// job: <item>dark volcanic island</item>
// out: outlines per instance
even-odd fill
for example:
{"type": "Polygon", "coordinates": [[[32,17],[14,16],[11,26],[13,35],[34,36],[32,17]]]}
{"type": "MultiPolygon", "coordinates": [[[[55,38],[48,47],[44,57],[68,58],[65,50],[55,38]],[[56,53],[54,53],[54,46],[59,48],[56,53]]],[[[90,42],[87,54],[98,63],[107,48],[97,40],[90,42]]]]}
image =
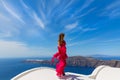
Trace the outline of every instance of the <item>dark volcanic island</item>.
{"type": "MultiPolygon", "coordinates": [[[[73,57],[69,57],[67,60],[67,66],[75,66],[88,67],[96,67],[102,65],[106,65],[114,67],[119,67],[120,69],[120,61],[118,60],[103,60],[97,59],[90,57],[76,56],[71,56],[73,57]]],[[[33,59],[29,59],[24,61],[25,62],[33,63],[44,64],[55,65],[56,63],[57,62],[53,63],[50,61],[52,60],[33,60],[35,59],[31,60],[33,59]]]]}

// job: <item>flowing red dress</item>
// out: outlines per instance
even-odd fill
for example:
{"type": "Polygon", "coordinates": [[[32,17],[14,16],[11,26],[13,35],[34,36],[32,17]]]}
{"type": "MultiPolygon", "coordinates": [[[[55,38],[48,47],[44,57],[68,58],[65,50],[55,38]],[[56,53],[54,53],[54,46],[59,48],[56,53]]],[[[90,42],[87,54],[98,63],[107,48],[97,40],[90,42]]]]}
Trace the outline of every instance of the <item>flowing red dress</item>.
{"type": "Polygon", "coordinates": [[[66,60],[68,56],[67,57],[66,50],[66,42],[64,40],[60,46],[58,46],[58,52],[54,54],[52,59],[56,58],[60,61],[56,64],[56,68],[57,76],[60,76],[64,74],[64,69],[66,65],[66,60]]]}

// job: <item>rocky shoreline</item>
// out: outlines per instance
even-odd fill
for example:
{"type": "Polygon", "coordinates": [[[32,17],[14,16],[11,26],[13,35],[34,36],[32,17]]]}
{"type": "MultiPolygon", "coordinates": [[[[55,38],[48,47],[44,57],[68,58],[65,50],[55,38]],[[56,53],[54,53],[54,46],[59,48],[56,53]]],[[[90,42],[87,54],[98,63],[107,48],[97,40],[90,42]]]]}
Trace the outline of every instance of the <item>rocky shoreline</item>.
{"type": "MultiPolygon", "coordinates": [[[[73,57],[69,57],[67,60],[67,66],[75,66],[88,67],[96,67],[102,65],[106,65],[114,67],[119,67],[120,69],[120,61],[118,60],[100,60],[90,57],[76,56],[71,56],[73,57]]],[[[36,63],[43,64],[55,65],[57,62],[57,61],[54,63],[51,62],[51,60],[25,60],[24,62],[36,63]]]]}

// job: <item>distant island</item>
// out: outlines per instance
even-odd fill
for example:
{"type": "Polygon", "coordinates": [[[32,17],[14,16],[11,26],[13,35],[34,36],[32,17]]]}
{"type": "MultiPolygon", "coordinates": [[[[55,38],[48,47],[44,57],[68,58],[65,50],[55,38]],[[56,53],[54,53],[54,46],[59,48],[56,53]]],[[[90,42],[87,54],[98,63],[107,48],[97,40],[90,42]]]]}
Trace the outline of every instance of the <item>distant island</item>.
{"type": "MultiPolygon", "coordinates": [[[[91,57],[76,56],[71,56],[73,57],[69,57],[67,60],[67,66],[75,66],[88,67],[96,67],[102,65],[106,65],[114,67],[119,67],[120,69],[120,61],[118,60],[102,60],[91,57]]],[[[51,60],[38,60],[32,59],[28,59],[23,62],[26,62],[34,63],[45,64],[54,65],[57,63],[52,63],[51,60]]]]}

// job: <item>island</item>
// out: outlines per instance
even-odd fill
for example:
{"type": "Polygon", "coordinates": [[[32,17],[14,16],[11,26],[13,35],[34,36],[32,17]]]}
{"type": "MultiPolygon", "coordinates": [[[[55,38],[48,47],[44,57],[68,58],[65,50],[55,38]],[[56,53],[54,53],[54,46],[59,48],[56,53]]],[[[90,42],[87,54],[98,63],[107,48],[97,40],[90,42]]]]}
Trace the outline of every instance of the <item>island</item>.
{"type": "MultiPolygon", "coordinates": [[[[119,67],[120,69],[120,61],[118,60],[102,60],[91,57],[77,56],[70,56],[72,57],[68,57],[67,62],[67,66],[75,66],[88,67],[95,67],[96,68],[98,66],[103,65],[107,65],[113,67],[119,67]]],[[[29,63],[27,62],[32,63],[45,64],[54,65],[58,62],[57,61],[56,59],[54,64],[53,62],[52,64],[51,60],[38,60],[32,59],[28,59],[23,62],[25,62],[29,63]]]]}

